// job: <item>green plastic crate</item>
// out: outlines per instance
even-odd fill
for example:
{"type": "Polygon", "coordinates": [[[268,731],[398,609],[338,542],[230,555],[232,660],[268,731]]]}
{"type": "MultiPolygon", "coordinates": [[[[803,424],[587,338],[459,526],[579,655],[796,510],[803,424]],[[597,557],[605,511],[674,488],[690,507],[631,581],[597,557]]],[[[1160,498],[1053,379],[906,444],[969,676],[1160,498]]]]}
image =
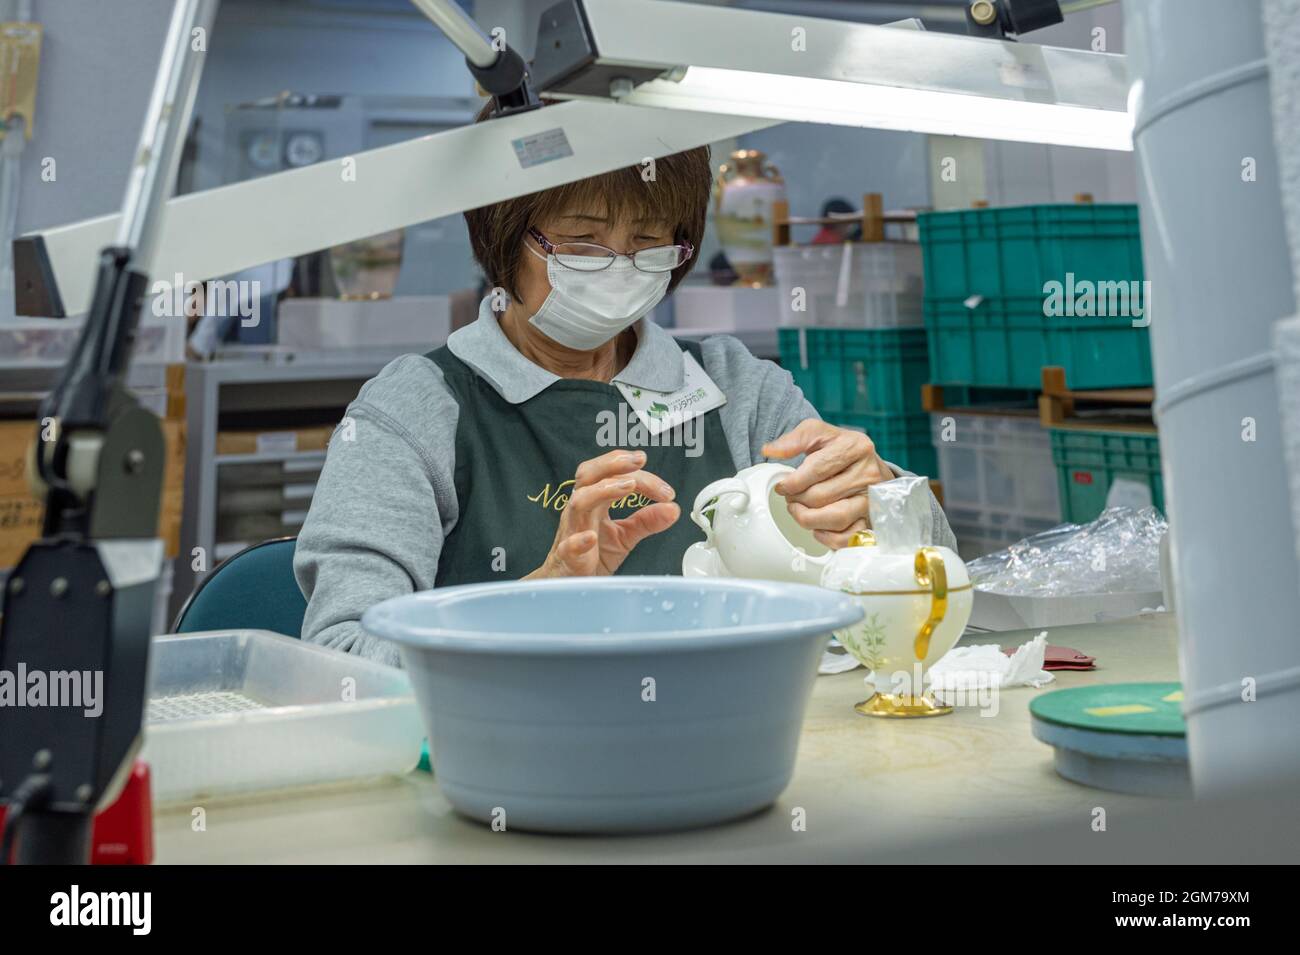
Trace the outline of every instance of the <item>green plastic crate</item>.
{"type": "Polygon", "coordinates": [[[944,409],[983,408],[996,409],[1000,411],[1021,410],[1033,410],[1037,412],[1041,386],[1031,389],[983,388],[954,385],[944,385],[942,391],[942,400],[944,409]]]}
{"type": "Polygon", "coordinates": [[[930,366],[930,380],[933,384],[991,388],[1041,389],[1041,369],[1049,364],[1064,367],[1068,387],[1077,390],[1150,386],[1153,382],[1148,328],[1133,327],[1131,317],[1050,317],[1043,314],[1042,298],[986,299],[971,308],[959,299],[927,299],[924,306],[930,366]]]}
{"type": "Polygon", "coordinates": [[[827,421],[834,425],[862,430],[870,436],[880,457],[889,462],[914,473],[938,479],[937,452],[932,443],[930,415],[923,412],[919,414],[874,413],[843,413],[825,416],[827,421]]]}
{"type": "Polygon", "coordinates": [[[1063,521],[1084,524],[1095,519],[1104,509],[1108,492],[1117,476],[1146,483],[1150,487],[1153,506],[1164,513],[1164,499],[1158,436],[1137,432],[1066,429],[1050,429],[1052,456],[1057,470],[1063,521]]]}
{"type": "Polygon", "coordinates": [[[878,329],[823,328],[780,328],[779,343],[782,366],[789,370],[809,401],[823,414],[888,412],[895,413],[916,413],[922,411],[921,388],[929,373],[926,332],[923,328],[878,329]]]}
{"type": "Polygon", "coordinates": [[[1143,273],[1137,206],[1130,204],[1050,204],[935,212],[918,215],[919,238],[922,249],[926,296],[962,300],[976,294],[989,298],[1018,297],[1043,298],[1045,282],[1066,282],[1067,273],[1073,273],[1076,281],[1141,281],[1143,273]]]}

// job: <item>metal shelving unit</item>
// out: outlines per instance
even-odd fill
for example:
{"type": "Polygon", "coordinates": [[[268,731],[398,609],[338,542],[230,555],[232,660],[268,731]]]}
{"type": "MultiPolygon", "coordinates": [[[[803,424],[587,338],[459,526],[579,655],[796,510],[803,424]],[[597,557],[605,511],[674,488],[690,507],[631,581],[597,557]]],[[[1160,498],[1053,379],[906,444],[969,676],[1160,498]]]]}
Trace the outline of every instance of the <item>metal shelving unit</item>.
{"type": "MultiPolygon", "coordinates": [[[[193,588],[220,562],[250,544],[278,534],[252,534],[246,539],[221,534],[222,498],[245,484],[227,479],[238,468],[270,466],[246,486],[274,497],[279,492],[279,505],[249,509],[248,515],[269,518],[278,513],[282,533],[294,533],[305,517],[318,472],[326,457],[325,450],[217,454],[218,434],[226,420],[245,418],[240,427],[260,426],[260,419],[275,421],[292,414],[337,422],[364,382],[377,374],[389,361],[412,350],[411,346],[325,351],[303,351],[271,346],[225,349],[214,362],[189,364],[186,377],[188,440],[186,451],[186,478],[180,555],[176,561],[171,614],[175,614],[193,588]],[[198,573],[192,569],[194,548],[203,548],[207,569],[198,573]]],[[[267,431],[292,427],[268,423],[267,431]]]]}

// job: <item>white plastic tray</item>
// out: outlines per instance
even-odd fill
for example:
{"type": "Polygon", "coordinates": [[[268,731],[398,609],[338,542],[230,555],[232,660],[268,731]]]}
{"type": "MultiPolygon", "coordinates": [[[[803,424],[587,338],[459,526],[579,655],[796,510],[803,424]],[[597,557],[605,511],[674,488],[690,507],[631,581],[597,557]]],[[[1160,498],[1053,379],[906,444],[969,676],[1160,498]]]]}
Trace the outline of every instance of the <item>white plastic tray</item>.
{"type": "MultiPolygon", "coordinates": [[[[60,368],[71,355],[81,333],[84,317],[71,319],[22,318],[0,321],[0,367],[60,368]]],[[[149,364],[173,364],[185,361],[186,322],[183,318],[157,317],[146,314],[141,317],[132,349],[132,368],[149,364]]]]}
{"type": "Polygon", "coordinates": [[[449,295],[405,296],[375,300],[347,300],[316,298],[290,298],[281,303],[277,312],[277,335],[280,346],[301,349],[317,349],[420,345],[426,349],[445,342],[451,330],[451,309],[449,295]]]}
{"type": "Polygon", "coordinates": [[[1049,597],[1011,596],[983,591],[976,589],[970,624],[987,630],[1002,631],[1042,628],[1087,623],[1098,623],[1134,616],[1145,610],[1153,610],[1161,606],[1163,599],[1160,592],[1140,592],[1049,597]]]}
{"type": "Polygon", "coordinates": [[[724,333],[755,329],[774,329],[782,322],[779,294],[775,288],[750,288],[735,286],[688,285],[683,283],[673,294],[674,324],[676,328],[724,333]]]}
{"type": "Polygon", "coordinates": [[[983,509],[969,509],[951,505],[947,499],[947,487],[945,483],[945,499],[944,510],[959,545],[959,554],[967,561],[999,550],[1035,534],[1051,529],[1061,522],[1056,518],[1050,519],[1034,518],[983,509]]]}
{"type": "Polygon", "coordinates": [[[158,637],[152,643],[143,758],[150,764],[154,800],[161,804],[248,792],[298,787],[409,772],[418,762],[424,731],[408,679],[404,671],[265,631],[241,630],[158,637]]]}
{"type": "Polygon", "coordinates": [[[865,328],[889,328],[919,326],[923,323],[923,277],[922,254],[919,245],[896,242],[848,243],[808,246],[782,246],[774,248],[774,269],[780,294],[781,324],[865,328]],[[805,312],[792,312],[795,289],[801,289],[805,312]]]}
{"type": "Polygon", "coordinates": [[[1052,455],[1049,431],[1041,426],[1036,415],[959,414],[945,411],[932,414],[932,442],[938,453],[940,474],[947,508],[982,510],[1026,519],[1009,523],[1011,529],[1027,530],[1043,522],[1060,523],[1058,476],[1052,455]],[[952,418],[951,441],[944,441],[947,418],[952,418]]]}

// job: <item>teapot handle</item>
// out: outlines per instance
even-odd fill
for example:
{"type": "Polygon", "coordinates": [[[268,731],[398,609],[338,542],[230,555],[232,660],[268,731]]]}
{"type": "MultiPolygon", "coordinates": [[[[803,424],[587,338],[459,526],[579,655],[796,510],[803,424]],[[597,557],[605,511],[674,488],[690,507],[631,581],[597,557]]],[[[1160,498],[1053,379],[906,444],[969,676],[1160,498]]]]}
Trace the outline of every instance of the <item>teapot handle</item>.
{"type": "Polygon", "coordinates": [[[914,642],[914,653],[918,661],[923,661],[928,654],[931,638],[936,628],[946,615],[948,598],[948,588],[945,565],[942,554],[935,547],[922,547],[917,551],[915,561],[915,575],[919,584],[930,592],[931,602],[927,620],[922,626],[914,642]]]}
{"type": "Polygon", "coordinates": [[[692,521],[704,531],[707,540],[711,545],[713,541],[712,523],[704,516],[714,510],[721,496],[734,493],[743,495],[748,503],[748,491],[743,481],[736,477],[731,477],[715,481],[707,485],[698,493],[693,505],[691,516],[692,521]]]}

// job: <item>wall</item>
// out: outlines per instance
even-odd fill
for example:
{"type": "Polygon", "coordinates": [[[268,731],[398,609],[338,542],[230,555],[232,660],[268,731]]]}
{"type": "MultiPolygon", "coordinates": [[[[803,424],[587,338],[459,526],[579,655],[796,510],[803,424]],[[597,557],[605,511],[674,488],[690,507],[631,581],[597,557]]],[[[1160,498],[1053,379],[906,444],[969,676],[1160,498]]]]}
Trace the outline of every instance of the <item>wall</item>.
{"type": "Polygon", "coordinates": [[[140,66],[155,63],[166,32],[171,5],[167,0],[115,0],[111,3],[64,2],[60,0],[35,0],[34,15],[44,28],[33,137],[24,151],[17,222],[17,234],[117,211],[121,206],[130,161],[137,142],[153,80],[152,70],[140,66]],[[42,180],[42,160],[47,156],[55,161],[53,182],[42,180]]]}
{"type": "MultiPolygon", "coordinates": [[[[946,137],[789,123],[740,138],[739,146],[762,149],[786,175],[793,214],[816,215],[824,198],[838,194],[857,205],[863,191],[882,192],[887,209],[931,205],[937,208],[967,207],[973,199],[986,199],[992,206],[1071,201],[1077,193],[1091,193],[1097,202],[1136,202],[1136,171],[1131,153],[995,141],[982,142],[946,137]],[[944,156],[955,156],[967,177],[945,191],[934,179],[938,161],[944,156]]],[[[1028,34],[1025,42],[1070,48],[1124,53],[1121,5],[1115,4],[1068,16],[1062,24],[1028,34]]],[[[723,160],[732,143],[715,145],[715,164],[723,160]]],[[[784,13],[797,9],[792,5],[783,5],[784,13]]]]}
{"type": "MultiPolygon", "coordinates": [[[[17,225],[18,234],[118,211],[171,9],[170,0],[115,0],[111,3],[36,0],[34,12],[44,29],[35,132],[24,153],[17,225]],[[55,159],[56,181],[41,181],[41,159],[55,159]]],[[[195,106],[200,131],[194,188],[210,188],[222,183],[226,107],[286,90],[374,95],[472,95],[474,86],[455,48],[407,3],[383,3],[358,14],[359,3],[333,9],[289,0],[225,0],[220,8],[195,106]]],[[[472,282],[472,270],[459,216],[411,229],[413,240],[426,243],[412,259],[412,292],[435,291],[440,283],[459,288],[472,282]],[[449,240],[462,251],[449,256],[447,271],[429,262],[430,248],[442,249],[449,240]]],[[[387,129],[362,146],[381,145],[395,136],[387,129]]],[[[410,137],[430,131],[415,127],[410,137]]],[[[1,14],[13,4],[0,2],[1,14]]]]}
{"type": "MultiPolygon", "coordinates": [[[[842,196],[858,209],[864,192],[881,192],[886,208],[897,209],[929,204],[926,170],[926,137],[921,134],[839,126],[787,123],[740,137],[741,147],[761,149],[784,174],[792,215],[819,216],[824,199],[842,196]]],[[[795,238],[807,242],[812,234],[806,229],[795,238]]],[[[714,157],[715,165],[727,159],[721,152],[714,157]]]]}
{"type": "Polygon", "coordinates": [[[473,94],[473,83],[453,45],[411,6],[381,5],[372,13],[352,12],[356,4],[344,8],[284,0],[227,0],[221,5],[194,112],[200,121],[198,189],[221,185],[226,108],[270,96],[283,91],[371,96],[461,96],[473,94]]]}
{"type": "MultiPolygon", "coordinates": [[[[222,184],[225,178],[226,112],[232,106],[273,96],[281,91],[354,95],[377,101],[418,97],[473,97],[475,87],[456,48],[408,2],[356,3],[308,3],[298,0],[224,0],[194,111],[200,123],[195,188],[206,189],[222,184]]],[[[444,293],[475,285],[476,275],[462,218],[458,214],[407,228],[404,240],[403,265],[397,288],[398,295],[444,293]]],[[[359,144],[324,157],[328,160],[364,148],[374,148],[438,131],[447,124],[414,116],[404,125],[371,125],[359,144]]],[[[457,125],[468,118],[467,111],[451,120],[457,125]]]]}
{"type": "MultiPolygon", "coordinates": [[[[1132,153],[1005,142],[988,142],[985,148],[987,198],[992,206],[1071,201],[1076,193],[1090,192],[1098,202],[1137,202],[1136,169],[1132,153]]],[[[1099,52],[1124,53],[1122,9],[1119,3],[1067,16],[1064,23],[1028,34],[1027,41],[1041,45],[1093,50],[1095,41],[1103,45],[1099,52]],[[1094,37],[1094,29],[1103,31],[1094,37]]]]}

